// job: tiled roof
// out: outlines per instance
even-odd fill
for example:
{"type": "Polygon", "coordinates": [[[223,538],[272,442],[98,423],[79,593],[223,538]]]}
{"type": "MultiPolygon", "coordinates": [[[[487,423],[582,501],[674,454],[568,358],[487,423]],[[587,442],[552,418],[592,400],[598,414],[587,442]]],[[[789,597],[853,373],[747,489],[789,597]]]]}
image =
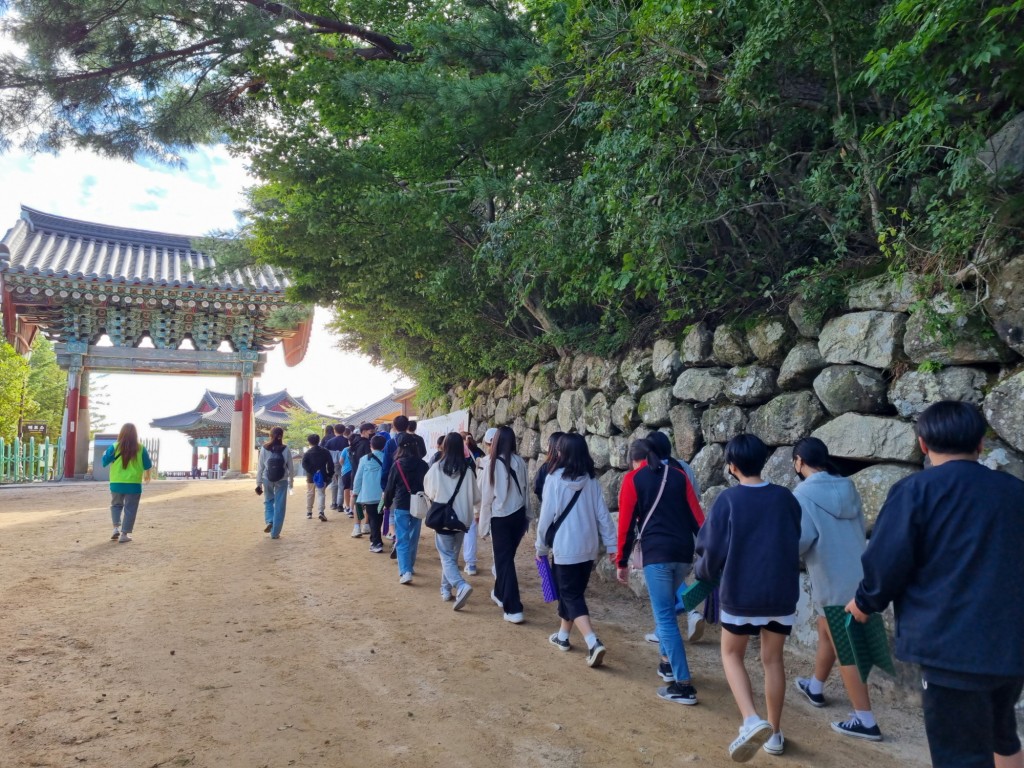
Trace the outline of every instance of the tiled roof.
{"type": "Polygon", "coordinates": [[[375,423],[390,415],[402,412],[403,406],[401,402],[396,401],[394,397],[404,395],[411,390],[398,391],[343,419],[344,423],[358,426],[365,422],[375,423]]]}
{"type": "Polygon", "coordinates": [[[0,272],[93,280],[101,283],[196,288],[274,295],[283,294],[288,283],[282,271],[268,267],[257,271],[249,269],[208,277],[197,273],[215,268],[213,258],[194,248],[192,243],[198,238],[103,225],[56,216],[22,206],[21,217],[0,242],[8,247],[11,254],[0,259],[0,272]]]}
{"type": "MultiPolygon", "coordinates": [[[[154,428],[180,431],[194,431],[205,428],[230,427],[235,401],[234,395],[206,390],[196,408],[188,412],[152,420],[149,425],[154,428]],[[209,409],[203,411],[204,404],[209,409]]],[[[269,410],[280,402],[290,399],[303,409],[311,412],[312,410],[303,398],[290,395],[285,389],[277,392],[268,394],[256,393],[254,399],[254,418],[259,428],[266,429],[275,426],[287,426],[289,415],[283,411],[269,410]]],[[[331,423],[336,422],[336,417],[318,414],[331,423]]]]}

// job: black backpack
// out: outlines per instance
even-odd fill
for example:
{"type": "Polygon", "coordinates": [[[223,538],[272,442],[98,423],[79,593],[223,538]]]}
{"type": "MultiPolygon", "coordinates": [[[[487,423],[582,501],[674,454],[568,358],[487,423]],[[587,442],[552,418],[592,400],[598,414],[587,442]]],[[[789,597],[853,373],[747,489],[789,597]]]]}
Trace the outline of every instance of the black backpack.
{"type": "Polygon", "coordinates": [[[265,470],[265,476],[268,481],[273,482],[277,482],[281,480],[285,477],[285,469],[284,446],[270,447],[268,445],[267,449],[270,454],[267,460],[265,470]]]}

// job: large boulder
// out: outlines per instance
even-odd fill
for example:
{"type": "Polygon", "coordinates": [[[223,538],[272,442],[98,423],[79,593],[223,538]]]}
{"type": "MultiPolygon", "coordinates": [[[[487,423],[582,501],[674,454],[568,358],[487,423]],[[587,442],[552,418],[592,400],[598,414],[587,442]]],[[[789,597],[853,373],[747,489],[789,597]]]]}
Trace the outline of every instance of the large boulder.
{"type": "Polygon", "coordinates": [[[509,416],[510,406],[510,399],[507,397],[503,397],[497,401],[493,418],[494,424],[499,426],[507,424],[510,420],[509,416]]]}
{"type": "Polygon", "coordinates": [[[810,310],[806,301],[803,297],[797,296],[789,305],[787,313],[800,336],[807,338],[816,339],[822,330],[822,320],[810,310]]]}
{"type": "Polygon", "coordinates": [[[644,394],[639,401],[637,412],[645,425],[652,427],[667,426],[670,422],[669,414],[672,404],[672,388],[664,387],[644,394]]]}
{"type": "Polygon", "coordinates": [[[1002,341],[1008,345],[1018,353],[1024,355],[1024,255],[1017,256],[1003,264],[995,275],[989,282],[990,295],[985,304],[986,311],[992,320],[996,331],[1002,341]]]}
{"type": "Polygon", "coordinates": [[[602,474],[599,478],[599,483],[607,506],[610,511],[614,511],[618,510],[618,501],[619,493],[625,473],[621,471],[613,469],[609,469],[602,474]]]}
{"type": "Polygon", "coordinates": [[[791,490],[795,489],[799,482],[799,478],[793,467],[792,446],[788,445],[777,448],[769,457],[761,474],[763,479],[774,484],[783,486],[791,490]]]}
{"type": "Polygon", "coordinates": [[[603,392],[610,400],[619,394],[624,387],[620,371],[620,362],[616,360],[608,360],[597,357],[590,357],[588,368],[587,389],[603,392]]]}
{"type": "Polygon", "coordinates": [[[625,388],[630,395],[636,396],[640,393],[646,391],[654,382],[652,363],[652,350],[634,349],[627,353],[620,366],[620,371],[625,388]]]}
{"type": "Polygon", "coordinates": [[[592,357],[582,354],[574,357],[570,368],[569,383],[569,388],[583,388],[587,387],[589,378],[589,369],[592,357]]]}
{"type": "Polygon", "coordinates": [[[1006,472],[1024,481],[1024,457],[998,438],[985,439],[982,452],[979,461],[989,468],[1006,472]]]}
{"type": "Polygon", "coordinates": [[[574,388],[571,381],[571,373],[574,359],[571,355],[567,355],[561,358],[557,366],[554,377],[555,385],[562,390],[574,388]]]}
{"type": "Polygon", "coordinates": [[[672,382],[682,368],[678,345],[672,340],[662,339],[654,343],[652,354],[652,369],[656,381],[661,383],[672,382]]]}
{"type": "Polygon", "coordinates": [[[877,464],[862,470],[850,476],[860,496],[868,530],[872,529],[878,514],[888,495],[890,488],[897,482],[919,471],[918,467],[910,466],[903,464],[877,464]]]}
{"type": "Polygon", "coordinates": [[[629,434],[640,422],[637,410],[637,404],[635,399],[629,395],[622,395],[611,405],[611,415],[613,427],[625,434],[629,434]]]}
{"type": "Polygon", "coordinates": [[[814,428],[826,418],[825,409],[813,393],[806,391],[779,395],[756,410],[749,419],[748,430],[770,446],[791,445],[800,439],[809,435],[814,428]]]}
{"type": "Polygon", "coordinates": [[[551,435],[556,432],[562,431],[556,418],[544,423],[544,424],[540,432],[540,442],[542,450],[546,450],[550,439],[551,435]]]}
{"type": "Polygon", "coordinates": [[[789,351],[780,368],[777,383],[782,390],[793,390],[803,388],[811,384],[815,377],[827,364],[821,355],[816,342],[808,341],[800,341],[789,351]]]}
{"type": "Polygon", "coordinates": [[[794,334],[793,329],[787,321],[781,318],[767,318],[756,323],[747,333],[747,340],[750,348],[760,363],[771,366],[777,366],[781,364],[793,340],[794,334]]]}
{"type": "Polygon", "coordinates": [[[713,486],[727,484],[728,480],[724,472],[725,467],[724,458],[724,449],[720,444],[711,443],[700,450],[690,463],[701,489],[708,489],[713,486]]]}
{"type": "Polygon", "coordinates": [[[538,420],[542,424],[556,417],[559,403],[558,399],[552,395],[539,402],[537,406],[538,410],[538,420]]]}
{"type": "Polygon", "coordinates": [[[765,402],[778,393],[777,382],[777,371],[772,368],[758,366],[732,367],[727,373],[724,393],[728,400],[743,405],[753,405],[765,402]]]}
{"type": "Polygon", "coordinates": [[[525,425],[527,428],[535,430],[539,428],[538,411],[538,406],[534,405],[526,409],[525,416],[525,425]]]}
{"type": "Polygon", "coordinates": [[[980,313],[974,313],[967,316],[958,316],[950,303],[940,299],[932,303],[939,316],[952,325],[944,331],[936,330],[927,311],[916,311],[907,322],[904,344],[905,353],[915,363],[931,362],[946,365],[968,365],[978,363],[994,363],[1005,362],[1014,358],[1015,353],[1003,343],[980,313]]]}
{"type": "Polygon", "coordinates": [[[919,463],[922,458],[913,426],[901,419],[845,413],[815,430],[812,434],[826,443],[831,454],[838,457],[872,461],[889,461],[919,463]]]}
{"type": "Polygon", "coordinates": [[[676,456],[686,461],[690,460],[703,445],[701,419],[694,407],[688,404],[680,404],[673,407],[669,412],[676,456]]]}
{"type": "Polygon", "coordinates": [[[562,432],[578,432],[582,434],[586,431],[584,419],[584,413],[587,403],[585,392],[581,390],[567,390],[562,392],[558,402],[557,417],[562,432]]]}
{"type": "Polygon", "coordinates": [[[881,369],[889,368],[903,357],[902,345],[907,319],[905,314],[879,311],[864,311],[847,314],[830,320],[822,329],[819,339],[819,350],[826,362],[834,364],[859,363],[881,369]]]}
{"type": "Polygon", "coordinates": [[[912,304],[917,300],[916,291],[921,277],[910,273],[899,275],[886,273],[854,284],[848,289],[848,307],[852,310],[873,310],[899,312],[907,312],[912,304]]]}
{"type": "Polygon", "coordinates": [[[499,400],[502,398],[507,398],[511,396],[512,380],[510,377],[506,377],[496,384],[492,392],[492,395],[495,400],[499,400]]]}
{"type": "Polygon", "coordinates": [[[700,503],[705,515],[708,515],[713,507],[715,502],[720,494],[730,486],[720,484],[708,488],[703,491],[700,499],[700,503]]]}
{"type": "Polygon", "coordinates": [[[629,454],[629,439],[621,435],[616,435],[609,438],[608,451],[609,449],[609,460],[610,466],[616,469],[625,470],[630,469],[629,454]]]}
{"type": "Polygon", "coordinates": [[[540,434],[536,429],[524,428],[520,448],[520,454],[523,458],[528,459],[536,458],[540,451],[540,434]]]}
{"type": "Polygon", "coordinates": [[[713,337],[712,352],[714,360],[722,364],[732,366],[744,366],[754,361],[754,355],[748,344],[743,331],[731,326],[723,325],[716,328],[713,337]]]}
{"type": "Polygon", "coordinates": [[[826,409],[834,416],[851,411],[863,413],[885,413],[889,408],[886,382],[881,371],[863,365],[836,365],[825,368],[814,380],[813,389],[826,409]]]}
{"type": "Polygon", "coordinates": [[[714,407],[707,409],[701,417],[701,425],[704,441],[708,443],[724,443],[745,431],[747,420],[745,412],[737,406],[733,405],[714,407]]]}
{"type": "Polygon", "coordinates": [[[984,398],[984,392],[988,382],[988,375],[986,371],[977,368],[965,367],[953,367],[935,371],[911,371],[904,374],[891,385],[887,398],[903,418],[916,419],[929,405],[942,400],[953,400],[980,404],[984,398]]]}
{"type": "Polygon", "coordinates": [[[714,367],[710,368],[692,368],[684,370],[678,377],[673,387],[672,393],[675,398],[686,402],[701,403],[711,403],[720,399],[724,393],[727,370],[722,368],[714,367]]]}
{"type": "Polygon", "coordinates": [[[525,385],[530,401],[534,403],[539,403],[549,396],[554,391],[554,377],[557,366],[552,363],[535,365],[529,373],[525,385]]]}
{"type": "Polygon", "coordinates": [[[1014,175],[1024,169],[1024,113],[1019,113],[986,140],[984,147],[976,156],[983,169],[991,175],[1014,175]]]}
{"type": "Polygon", "coordinates": [[[604,470],[610,466],[610,447],[608,438],[600,435],[587,435],[586,442],[592,459],[597,470],[604,470]]]}
{"type": "Polygon", "coordinates": [[[686,333],[681,346],[681,362],[688,366],[700,366],[712,364],[714,334],[706,323],[700,322],[694,326],[686,333]]]}
{"type": "Polygon", "coordinates": [[[584,409],[584,424],[587,432],[600,435],[607,436],[612,435],[612,413],[611,405],[603,392],[599,392],[590,401],[584,409]]]}
{"type": "Polygon", "coordinates": [[[984,414],[990,425],[998,435],[1015,449],[1024,451],[1024,370],[1011,377],[1004,380],[992,389],[983,402],[984,414]]]}

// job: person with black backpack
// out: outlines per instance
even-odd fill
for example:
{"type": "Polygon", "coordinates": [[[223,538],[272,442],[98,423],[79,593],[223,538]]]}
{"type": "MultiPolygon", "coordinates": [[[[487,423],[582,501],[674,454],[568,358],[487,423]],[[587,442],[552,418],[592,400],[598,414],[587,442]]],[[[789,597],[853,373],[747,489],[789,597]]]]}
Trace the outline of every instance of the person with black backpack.
{"type": "Polygon", "coordinates": [[[307,484],[306,499],[307,519],[311,519],[314,503],[317,507],[319,520],[323,522],[328,521],[325,514],[326,492],[332,481],[335,463],[331,453],[320,445],[320,436],[311,433],[306,439],[310,447],[302,457],[302,467],[306,475],[307,484]]]}
{"type": "Polygon", "coordinates": [[[263,532],[270,533],[272,539],[279,539],[285,516],[287,495],[294,482],[293,459],[292,452],[284,443],[283,438],[284,430],[280,427],[274,427],[271,431],[270,440],[263,445],[259,453],[256,491],[257,495],[265,495],[264,506],[266,527],[263,532]]]}

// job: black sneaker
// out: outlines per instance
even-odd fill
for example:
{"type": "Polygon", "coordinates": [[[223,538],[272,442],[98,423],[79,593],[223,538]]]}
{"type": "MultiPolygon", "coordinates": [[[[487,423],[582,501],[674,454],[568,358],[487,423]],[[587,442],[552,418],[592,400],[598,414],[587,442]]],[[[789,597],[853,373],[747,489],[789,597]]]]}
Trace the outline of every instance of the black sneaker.
{"type": "Polygon", "coordinates": [[[657,689],[657,695],[664,700],[686,705],[693,705],[697,704],[696,689],[690,684],[683,684],[674,681],[667,686],[657,689]]]}
{"type": "Polygon", "coordinates": [[[556,632],[549,636],[549,642],[563,652],[572,650],[568,639],[563,640],[558,637],[558,633],[556,632]]]}
{"type": "Polygon", "coordinates": [[[320,521],[326,522],[329,520],[328,519],[325,514],[321,513],[320,513],[318,517],[320,521]]]}
{"type": "Polygon", "coordinates": [[[865,726],[855,715],[845,722],[831,722],[831,728],[835,732],[855,738],[871,741],[882,741],[882,734],[877,724],[870,727],[865,726]]]}
{"type": "Polygon", "coordinates": [[[664,682],[671,683],[675,681],[674,674],[670,663],[665,661],[659,662],[657,673],[664,682]]]}
{"type": "Polygon", "coordinates": [[[826,700],[822,693],[815,694],[810,692],[810,679],[797,677],[795,680],[795,685],[800,692],[804,695],[811,705],[820,708],[826,706],[826,700]]]}
{"type": "Polygon", "coordinates": [[[602,665],[606,650],[600,640],[597,640],[594,646],[588,650],[587,659],[587,664],[589,667],[596,668],[602,665]]]}

